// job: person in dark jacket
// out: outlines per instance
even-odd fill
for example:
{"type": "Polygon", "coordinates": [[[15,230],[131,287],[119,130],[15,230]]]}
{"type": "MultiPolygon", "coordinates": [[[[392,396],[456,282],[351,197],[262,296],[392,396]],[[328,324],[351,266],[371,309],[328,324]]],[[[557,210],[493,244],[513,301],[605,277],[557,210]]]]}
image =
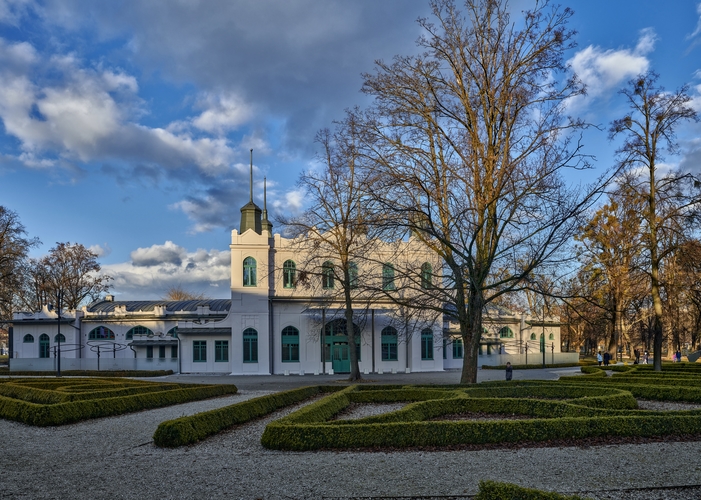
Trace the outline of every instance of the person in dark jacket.
{"type": "Polygon", "coordinates": [[[611,356],[609,352],[604,352],[603,358],[604,364],[604,366],[609,366],[609,361],[610,363],[611,356]]]}
{"type": "Polygon", "coordinates": [[[505,371],[506,381],[511,381],[512,379],[512,375],[513,371],[512,366],[510,362],[507,362],[505,371]]]}

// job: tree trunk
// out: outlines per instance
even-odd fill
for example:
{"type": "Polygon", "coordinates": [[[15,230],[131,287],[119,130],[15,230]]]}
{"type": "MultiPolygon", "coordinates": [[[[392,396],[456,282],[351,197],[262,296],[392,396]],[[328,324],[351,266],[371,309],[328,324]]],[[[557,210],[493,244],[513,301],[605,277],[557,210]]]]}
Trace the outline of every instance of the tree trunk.
{"type": "Polygon", "coordinates": [[[362,379],[360,372],[356,346],[356,340],[355,329],[353,321],[353,311],[351,293],[349,287],[345,287],[344,293],[345,303],[345,308],[346,330],[348,338],[350,365],[350,375],[348,379],[350,381],[358,381],[362,379]]]}
{"type": "Polygon", "coordinates": [[[469,356],[464,355],[463,360],[463,365],[460,384],[472,384],[477,383],[478,359],[478,355],[482,329],[482,317],[484,302],[480,294],[472,289],[468,302],[467,311],[461,315],[459,310],[459,317],[462,316],[460,323],[461,332],[465,349],[467,352],[469,349],[469,356]]]}

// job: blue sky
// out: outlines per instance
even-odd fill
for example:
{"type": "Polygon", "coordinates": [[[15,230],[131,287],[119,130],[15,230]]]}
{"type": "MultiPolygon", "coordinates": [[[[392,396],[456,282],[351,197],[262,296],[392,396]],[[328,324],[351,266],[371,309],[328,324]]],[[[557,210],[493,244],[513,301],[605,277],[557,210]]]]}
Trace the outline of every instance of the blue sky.
{"type": "MultiPolygon", "coordinates": [[[[247,202],[249,149],[253,148],[256,201],[262,206],[262,176],[268,176],[268,210],[288,213],[300,210],[305,201],[294,185],[300,171],[314,164],[314,133],[341,116],[346,108],[367,103],[360,90],[362,72],[372,72],[374,60],[413,53],[420,32],[415,19],[430,14],[426,0],[257,0],[123,1],[119,2],[0,0],[0,203],[18,213],[30,236],[38,236],[44,244],[32,253],[39,257],[58,241],[79,242],[99,253],[105,271],[115,277],[113,289],[119,299],[158,298],[173,284],[217,298],[228,297],[229,231],[239,225],[240,207],[247,202]]],[[[585,151],[595,156],[598,171],[611,166],[616,143],[608,143],[606,127],[626,110],[617,92],[628,79],[649,68],[659,72],[661,84],[672,90],[688,82],[697,109],[701,110],[701,2],[686,0],[573,0],[561,2],[576,11],[570,26],[578,31],[576,49],[567,55],[572,66],[588,86],[588,96],[572,105],[577,114],[603,128],[586,133],[585,151]]],[[[678,131],[682,154],[666,159],[669,164],[698,170],[701,160],[701,126],[690,123],[678,131]]],[[[518,0],[509,4],[516,14],[533,2],[518,0]]]]}

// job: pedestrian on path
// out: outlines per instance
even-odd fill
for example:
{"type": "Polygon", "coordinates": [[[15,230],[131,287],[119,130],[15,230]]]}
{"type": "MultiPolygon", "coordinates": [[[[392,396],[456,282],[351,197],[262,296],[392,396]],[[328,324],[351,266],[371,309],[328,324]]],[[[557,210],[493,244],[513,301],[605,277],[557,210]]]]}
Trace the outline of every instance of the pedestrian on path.
{"type": "Polygon", "coordinates": [[[510,362],[507,362],[506,367],[505,373],[506,381],[511,381],[512,379],[512,375],[513,371],[512,366],[510,362]]]}

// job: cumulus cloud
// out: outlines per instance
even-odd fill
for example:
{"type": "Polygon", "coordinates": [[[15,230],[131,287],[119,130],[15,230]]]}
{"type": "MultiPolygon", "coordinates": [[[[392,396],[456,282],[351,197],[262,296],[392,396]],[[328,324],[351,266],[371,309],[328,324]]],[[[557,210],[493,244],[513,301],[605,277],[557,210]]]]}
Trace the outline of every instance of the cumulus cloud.
{"type": "Polygon", "coordinates": [[[625,48],[616,50],[603,48],[591,45],[578,52],[568,61],[574,71],[587,87],[587,95],[576,97],[572,105],[581,105],[584,100],[588,101],[603,96],[613,90],[619,88],[624,81],[647,71],[650,65],[647,55],[653,50],[657,37],[652,27],[641,30],[639,39],[634,49],[625,48]]]}
{"type": "Polygon", "coordinates": [[[103,258],[108,256],[111,254],[112,250],[109,245],[106,243],[102,245],[97,244],[89,247],[88,250],[95,254],[99,258],[103,258]]]}
{"type": "Polygon", "coordinates": [[[205,109],[201,114],[192,120],[192,124],[197,128],[207,132],[221,134],[229,130],[234,129],[239,126],[250,118],[252,114],[252,110],[250,106],[244,102],[240,97],[230,93],[220,94],[208,92],[201,97],[199,104],[200,107],[205,109]]]}
{"type": "Polygon", "coordinates": [[[120,300],[162,298],[169,288],[178,287],[214,298],[225,298],[229,296],[230,267],[230,252],[226,251],[198,249],[191,253],[170,241],[166,241],[163,245],[156,245],[146,248],[139,248],[131,253],[132,262],[113,264],[103,266],[103,272],[113,277],[112,288],[120,300]]]}
{"type": "Polygon", "coordinates": [[[153,245],[150,247],[142,248],[132,251],[130,255],[133,265],[137,267],[151,267],[166,264],[172,264],[176,266],[180,266],[187,253],[186,249],[175,244],[171,241],[167,241],[162,245],[153,245]]]}

